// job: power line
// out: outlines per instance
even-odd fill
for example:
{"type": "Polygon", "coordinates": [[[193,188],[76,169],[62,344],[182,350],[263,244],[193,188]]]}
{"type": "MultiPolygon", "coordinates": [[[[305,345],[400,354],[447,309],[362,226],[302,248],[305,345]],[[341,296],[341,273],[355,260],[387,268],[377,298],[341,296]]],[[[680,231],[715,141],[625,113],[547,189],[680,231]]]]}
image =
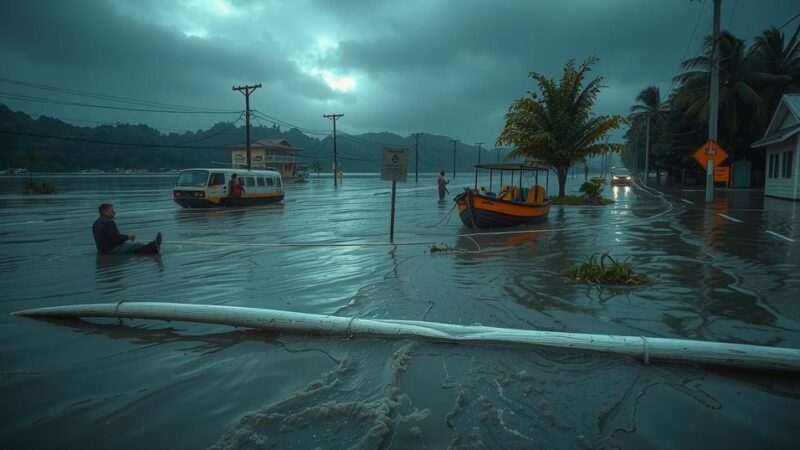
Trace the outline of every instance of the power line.
{"type": "Polygon", "coordinates": [[[15,94],[0,92],[0,97],[18,100],[34,102],[60,105],[77,106],[103,109],[127,111],[142,112],[167,113],[194,114],[213,114],[222,115],[240,113],[240,111],[211,111],[175,109],[171,110],[167,109],[155,109],[135,108],[116,106],[85,103],[51,99],[44,98],[19,94],[15,94]]]}
{"type": "Polygon", "coordinates": [[[239,111],[234,111],[174,104],[150,101],[130,98],[77,90],[35,83],[27,82],[0,77],[0,82],[31,88],[54,92],[115,102],[120,103],[128,103],[143,106],[152,106],[164,108],[175,108],[189,110],[215,111],[221,113],[233,113],[239,111]]]}
{"type": "Polygon", "coordinates": [[[778,28],[778,32],[779,31],[788,25],[800,16],[800,12],[797,13],[797,14],[790,19],[785,23],[778,28]]]}
{"type": "Polygon", "coordinates": [[[74,142],[80,142],[132,147],[157,148],[193,149],[218,149],[220,146],[190,146],[176,145],[154,144],[140,143],[120,142],[91,139],[49,135],[45,134],[37,133],[20,132],[8,130],[0,130],[0,134],[4,134],[20,136],[36,137],[50,139],[74,142]]]}

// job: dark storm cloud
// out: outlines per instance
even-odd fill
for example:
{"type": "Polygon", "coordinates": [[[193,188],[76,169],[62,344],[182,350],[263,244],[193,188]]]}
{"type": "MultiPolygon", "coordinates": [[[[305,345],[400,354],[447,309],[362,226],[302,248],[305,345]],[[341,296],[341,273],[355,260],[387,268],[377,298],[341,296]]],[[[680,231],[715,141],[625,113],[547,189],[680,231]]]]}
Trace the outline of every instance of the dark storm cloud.
{"type": "MultiPolygon", "coordinates": [[[[264,85],[252,98],[254,108],[309,128],[323,127],[321,113],[344,112],[343,129],[350,132],[392,131],[403,135],[420,130],[450,135],[468,142],[493,140],[502,127],[502,116],[512,101],[537,88],[527,75],[532,70],[557,79],[566,61],[597,55],[601,60],[590,76],[603,75],[605,88],[595,109],[598,114],[626,114],[639,91],[652,83],[660,86],[665,97],[681,60],[695,55],[710,23],[711,3],[678,0],[536,1],[523,0],[495,1],[335,1],[188,0],[180,2],[109,0],[65,1],[13,0],[0,3],[0,76],[77,89],[182,104],[241,110],[242,98],[229,90],[231,85],[260,82],[264,85]],[[356,87],[347,93],[334,90],[331,85],[350,76],[356,87]],[[333,44],[321,47],[323,39],[333,44]]],[[[723,2],[722,26],[749,41],[769,25],[781,25],[800,10],[793,0],[723,2]]],[[[152,118],[141,115],[137,120],[196,128],[209,126],[212,118],[152,118]]],[[[19,102],[19,109],[42,112],[58,110],[19,102]]],[[[10,87],[0,84],[0,92],[10,87]]]]}

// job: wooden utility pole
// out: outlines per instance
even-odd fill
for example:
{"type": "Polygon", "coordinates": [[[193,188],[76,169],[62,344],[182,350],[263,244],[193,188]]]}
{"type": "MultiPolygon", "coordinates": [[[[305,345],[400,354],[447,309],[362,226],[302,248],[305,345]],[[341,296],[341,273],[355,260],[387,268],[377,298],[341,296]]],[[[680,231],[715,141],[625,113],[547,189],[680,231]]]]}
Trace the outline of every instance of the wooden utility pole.
{"type": "Polygon", "coordinates": [[[477,157],[477,163],[480,164],[481,164],[481,147],[483,143],[484,142],[479,142],[475,144],[478,146],[477,157]]]}
{"type": "Polygon", "coordinates": [[[418,182],[418,155],[419,141],[419,137],[424,133],[413,133],[415,134],[411,134],[415,137],[416,142],[415,143],[415,182],[418,182]]]}
{"type": "Polygon", "coordinates": [[[453,179],[457,178],[456,177],[456,148],[457,140],[450,140],[453,144],[453,179]]]}
{"type": "MultiPolygon", "coordinates": [[[[708,129],[709,137],[709,142],[717,140],[718,123],[719,83],[719,58],[720,54],[719,49],[720,16],[721,0],[713,0],[713,45],[709,92],[710,100],[708,129]]],[[[705,203],[712,203],[714,195],[714,174],[713,149],[707,152],[708,163],[707,167],[705,199],[705,203]]]]}
{"type": "Polygon", "coordinates": [[[323,115],[324,118],[328,118],[332,120],[333,124],[333,145],[334,157],[333,166],[334,184],[335,188],[337,185],[338,165],[337,156],[336,133],[336,120],[344,115],[342,114],[332,114],[328,115],[323,115]]]}
{"type": "Polygon", "coordinates": [[[255,85],[233,86],[231,90],[237,90],[244,94],[246,99],[246,165],[247,170],[251,170],[251,158],[250,135],[250,118],[249,97],[252,92],[256,89],[261,87],[261,83],[255,85]]]}

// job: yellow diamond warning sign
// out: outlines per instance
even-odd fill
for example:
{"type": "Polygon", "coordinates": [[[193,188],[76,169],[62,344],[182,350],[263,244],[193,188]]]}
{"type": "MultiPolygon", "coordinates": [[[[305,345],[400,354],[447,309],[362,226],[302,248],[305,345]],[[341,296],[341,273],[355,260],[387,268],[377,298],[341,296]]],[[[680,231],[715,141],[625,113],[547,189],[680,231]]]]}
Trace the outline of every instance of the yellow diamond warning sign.
{"type": "Polygon", "coordinates": [[[708,170],[708,160],[712,160],[714,162],[714,166],[716,167],[728,158],[728,154],[724,150],[716,141],[709,140],[699,147],[693,154],[694,159],[706,170],[708,170]]]}

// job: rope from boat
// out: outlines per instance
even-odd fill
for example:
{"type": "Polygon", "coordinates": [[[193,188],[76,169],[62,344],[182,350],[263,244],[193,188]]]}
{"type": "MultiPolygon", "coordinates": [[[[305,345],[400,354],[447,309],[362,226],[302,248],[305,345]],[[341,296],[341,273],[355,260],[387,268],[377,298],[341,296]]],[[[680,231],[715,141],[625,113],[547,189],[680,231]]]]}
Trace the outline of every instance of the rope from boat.
{"type": "Polygon", "coordinates": [[[295,242],[285,243],[248,243],[226,242],[192,241],[165,241],[163,242],[172,245],[217,246],[234,247],[374,247],[387,246],[392,247],[397,246],[434,245],[434,243],[429,241],[394,243],[368,242],[346,243],[326,243],[322,242],[306,243],[299,243],[295,242]]]}
{"type": "Polygon", "coordinates": [[[308,333],[309,331],[329,334],[381,336],[390,338],[399,336],[428,338],[437,341],[468,342],[477,341],[522,344],[557,348],[589,350],[633,357],[648,363],[652,360],[702,364],[735,368],[790,372],[800,372],[800,349],[677,339],[575,333],[502,328],[483,326],[467,326],[423,321],[380,319],[368,319],[232,306],[144,302],[138,303],[120,302],[116,303],[75,305],[33,309],[11,313],[16,316],[40,318],[49,317],[96,317],[163,320],[208,323],[265,330],[308,333]]]}

